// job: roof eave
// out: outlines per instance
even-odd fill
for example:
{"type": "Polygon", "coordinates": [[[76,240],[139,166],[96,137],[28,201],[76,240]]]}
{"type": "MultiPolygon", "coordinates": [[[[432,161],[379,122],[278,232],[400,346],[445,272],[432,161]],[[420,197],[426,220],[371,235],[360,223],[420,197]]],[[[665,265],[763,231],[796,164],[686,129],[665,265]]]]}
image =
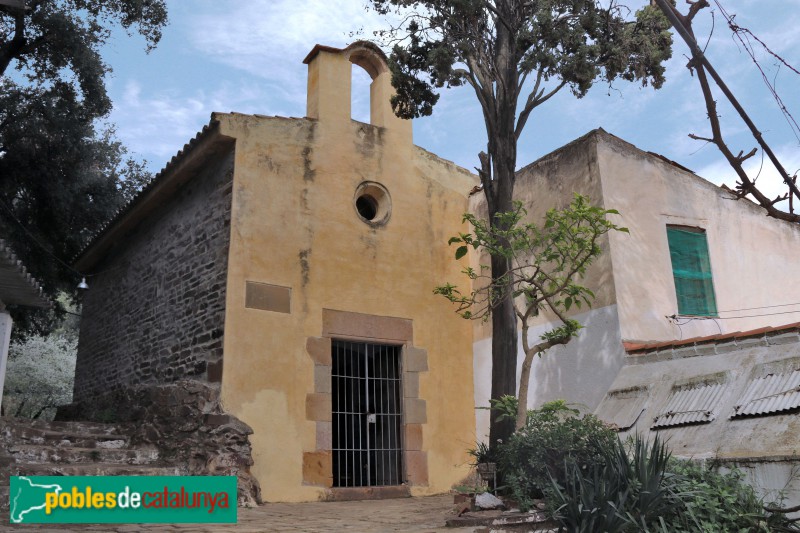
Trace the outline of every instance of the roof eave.
{"type": "Polygon", "coordinates": [[[236,140],[220,133],[217,121],[213,120],[179,152],[131,202],[120,210],[100,231],[90,242],[75,260],[74,265],[78,271],[88,273],[147,216],[174,195],[176,191],[194,176],[199,168],[211,157],[230,148],[236,140]]]}

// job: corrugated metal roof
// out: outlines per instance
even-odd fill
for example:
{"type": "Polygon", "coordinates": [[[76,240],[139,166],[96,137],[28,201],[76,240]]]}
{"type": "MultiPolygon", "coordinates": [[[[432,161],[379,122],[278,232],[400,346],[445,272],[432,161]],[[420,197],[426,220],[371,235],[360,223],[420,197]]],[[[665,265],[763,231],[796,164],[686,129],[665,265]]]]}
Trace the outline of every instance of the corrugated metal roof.
{"type": "Polygon", "coordinates": [[[751,415],[762,415],[784,411],[800,407],[800,370],[786,373],[772,374],[752,380],[747,387],[740,402],[734,408],[734,412],[730,418],[751,415]]]}
{"type": "Polygon", "coordinates": [[[595,414],[598,418],[607,423],[615,426],[619,430],[626,430],[632,427],[646,408],[648,398],[646,389],[639,389],[639,394],[615,394],[616,391],[609,392],[597,409],[595,414]]]}
{"type": "Polygon", "coordinates": [[[700,383],[696,385],[682,387],[673,390],[663,411],[655,417],[651,429],[691,424],[712,422],[716,417],[715,410],[725,391],[726,383],[700,383]]]}
{"type": "Polygon", "coordinates": [[[39,307],[48,307],[52,304],[43,294],[43,289],[37,280],[33,278],[5,240],[0,239],[0,303],[39,307]]]}

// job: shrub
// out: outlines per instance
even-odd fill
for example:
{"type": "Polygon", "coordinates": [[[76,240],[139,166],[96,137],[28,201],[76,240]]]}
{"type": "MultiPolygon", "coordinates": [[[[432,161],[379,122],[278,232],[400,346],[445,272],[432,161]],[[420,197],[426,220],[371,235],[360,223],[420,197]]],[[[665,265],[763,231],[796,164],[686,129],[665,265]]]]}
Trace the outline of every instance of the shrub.
{"type": "Polygon", "coordinates": [[[575,462],[568,466],[564,483],[551,479],[552,489],[548,494],[548,502],[561,526],[560,530],[572,533],[601,531],[606,533],[631,532],[686,533],[800,531],[786,516],[765,512],[763,500],[757,496],[754,489],[744,482],[739,472],[720,473],[692,462],[672,459],[665,445],[657,438],[649,444],[637,436],[627,446],[619,441],[613,449],[607,450],[602,461],[583,468],[575,462]]]}
{"type": "Polygon", "coordinates": [[[6,415],[27,418],[43,418],[51,419],[57,406],[69,403],[72,399],[72,393],[77,345],[77,337],[60,333],[56,333],[46,337],[33,335],[22,341],[13,343],[10,347],[2,406],[6,415]]]}
{"type": "Polygon", "coordinates": [[[799,527],[781,514],[773,514],[765,511],[763,499],[758,496],[752,486],[745,482],[740,471],[736,470],[726,473],[722,473],[694,462],[675,460],[670,465],[670,470],[676,474],[671,480],[671,489],[681,501],[681,505],[676,507],[670,523],[670,532],[711,532],[719,531],[742,532],[800,531],[799,527]]]}
{"type": "Polygon", "coordinates": [[[512,435],[508,442],[499,446],[499,462],[502,479],[522,509],[530,508],[534,499],[542,497],[551,487],[551,477],[563,487],[568,470],[575,467],[584,470],[593,464],[603,465],[610,449],[614,449],[618,441],[617,434],[593,415],[580,416],[578,411],[570,408],[562,401],[547,403],[539,409],[529,411],[526,426],[512,435]]]}
{"type": "Polygon", "coordinates": [[[658,438],[649,444],[637,436],[628,447],[617,439],[615,446],[605,451],[603,461],[583,468],[576,464],[569,465],[563,485],[551,478],[552,491],[548,493],[549,506],[565,530],[572,532],[590,532],[601,531],[610,533],[629,531],[649,531],[653,525],[660,526],[662,516],[669,514],[675,505],[675,496],[670,490],[669,480],[672,475],[666,470],[671,454],[658,438]]]}

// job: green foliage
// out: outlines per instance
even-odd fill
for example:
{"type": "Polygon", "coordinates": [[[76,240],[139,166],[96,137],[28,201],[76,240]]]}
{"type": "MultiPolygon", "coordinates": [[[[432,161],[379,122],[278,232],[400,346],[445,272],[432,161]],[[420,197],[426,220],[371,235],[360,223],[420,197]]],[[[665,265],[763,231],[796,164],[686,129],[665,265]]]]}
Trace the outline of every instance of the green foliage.
{"type": "Polygon", "coordinates": [[[49,335],[45,336],[33,334],[20,339],[13,340],[9,348],[2,407],[5,415],[27,418],[52,418],[55,413],[55,406],[71,403],[73,387],[79,326],[76,308],[70,303],[67,295],[62,293],[56,301],[70,313],[59,320],[49,335]]]}
{"type": "Polygon", "coordinates": [[[460,494],[478,494],[487,492],[491,489],[486,485],[480,484],[474,485],[457,485],[453,486],[453,490],[454,490],[460,494]]]}
{"type": "Polygon", "coordinates": [[[71,403],[77,345],[77,338],[63,333],[54,333],[47,337],[32,335],[23,341],[12,343],[7,364],[7,371],[2,404],[5,415],[27,418],[52,418],[56,406],[71,403]]]}
{"type": "Polygon", "coordinates": [[[41,89],[61,85],[80,97],[83,112],[93,117],[104,116],[111,110],[111,103],[105,91],[104,76],[111,69],[101,60],[100,49],[108,40],[113,26],[118,25],[129,31],[133,28],[145,38],[149,49],[153,48],[161,38],[161,31],[168,21],[165,0],[26,0],[27,10],[5,7],[0,11],[0,76],[12,65],[34,87],[41,89]]]}
{"type": "MultiPolygon", "coordinates": [[[[0,6],[0,117],[0,220],[2,234],[35,277],[43,284],[46,294],[53,297],[63,290],[72,292],[80,277],[53,258],[69,263],[86,242],[150,177],[141,164],[126,157],[126,149],[115,139],[113,127],[98,127],[97,121],[108,114],[112,106],[105,89],[105,75],[111,71],[100,56],[100,49],[107,41],[114,26],[136,31],[146,39],[148,47],[156,46],[167,18],[164,0],[60,0],[27,1],[27,11],[0,6]]],[[[47,332],[61,316],[57,313],[10,309],[17,325],[16,332],[47,332]]]]}
{"type": "MultiPolygon", "coordinates": [[[[607,3],[593,0],[367,0],[377,12],[399,11],[402,24],[382,35],[385,43],[393,46],[389,63],[396,92],[391,101],[395,114],[405,119],[430,115],[439,97],[437,89],[465,84],[471,87],[481,108],[486,129],[487,150],[478,154],[480,178],[487,204],[490,227],[505,229],[504,215],[513,218],[514,187],[517,164],[517,145],[532,112],[565,87],[581,98],[599,78],[611,84],[615,79],[634,80],[659,88],[664,82],[664,64],[671,55],[672,41],[668,21],[655,6],[647,4],[631,18],[629,9],[611,0],[607,3]]],[[[514,391],[518,319],[511,301],[514,296],[508,277],[511,259],[500,251],[492,257],[489,291],[485,300],[488,309],[494,308],[492,346],[492,398],[514,391]]],[[[441,293],[457,302],[464,318],[483,317],[452,286],[444,285],[441,293]]],[[[591,293],[567,285],[559,297],[564,307],[570,307],[591,293]]],[[[510,434],[512,424],[491,422],[490,431],[492,443],[510,434]]],[[[462,241],[455,254],[463,258],[471,243],[462,241]]],[[[535,293],[520,292],[533,302],[529,309],[537,309],[535,293]]],[[[569,336],[544,341],[549,344],[567,342],[569,336]]],[[[504,244],[487,239],[486,244],[504,244]]]]}
{"type": "Polygon", "coordinates": [[[479,441],[474,448],[467,449],[467,453],[473,458],[473,465],[484,463],[492,463],[496,462],[496,454],[490,449],[489,445],[484,442],[479,441]]]}
{"type": "MultiPolygon", "coordinates": [[[[478,271],[468,266],[462,272],[473,281],[470,293],[466,294],[450,283],[438,286],[433,290],[457,305],[456,311],[465,319],[488,319],[493,310],[508,298],[512,299],[513,307],[522,324],[525,358],[520,376],[519,399],[515,420],[517,428],[524,426],[527,404],[527,394],[532,358],[557,345],[567,344],[583,326],[565,315],[574,307],[590,306],[595,296],[590,289],[578,283],[601,252],[600,239],[610,231],[629,231],[606,218],[619,212],[591,205],[586,197],[576,194],[570,205],[563,209],[549,209],[541,226],[524,220],[527,214],[521,203],[515,202],[513,211],[496,213],[493,224],[472,214],[464,214],[464,221],[472,225],[473,233],[462,233],[449,239],[449,244],[457,246],[455,259],[463,257],[470,248],[486,252],[493,258],[500,257],[511,266],[500,276],[483,264],[478,271]],[[528,334],[529,322],[544,309],[552,311],[562,323],[539,335],[540,342],[531,346],[528,334]]],[[[502,423],[507,417],[492,418],[493,423],[502,423]]]]}
{"type": "Polygon", "coordinates": [[[478,407],[475,409],[486,409],[491,410],[494,420],[498,422],[509,419],[513,420],[516,416],[518,405],[518,400],[515,396],[509,395],[504,395],[498,399],[489,399],[490,407],[478,407]]]}
{"type": "MultiPolygon", "coordinates": [[[[516,89],[518,83],[509,83],[532,74],[536,81],[534,90],[526,102],[538,104],[549,91],[545,89],[548,81],[559,88],[566,84],[577,97],[583,97],[598,78],[610,83],[617,78],[660,87],[664,81],[664,63],[671,55],[671,39],[668,22],[656,7],[647,6],[637,12],[635,19],[628,18],[629,9],[619,4],[577,0],[463,0],[455,1],[427,0],[371,0],[372,7],[382,14],[398,8],[406,16],[404,26],[387,33],[394,45],[391,56],[392,81],[398,95],[391,101],[396,114],[404,119],[430,115],[438,99],[437,88],[471,84],[475,89],[484,108],[492,105],[484,95],[494,95],[485,89],[501,80],[516,89]]],[[[518,92],[497,92],[496,99],[507,98],[506,104],[513,104],[510,116],[516,116],[518,92]]]]}
{"type": "Polygon", "coordinates": [[[791,523],[784,515],[768,513],[764,509],[764,501],[756,493],[752,486],[744,482],[741,472],[735,470],[723,473],[691,461],[674,461],[670,466],[670,470],[675,473],[670,489],[678,496],[680,505],[675,506],[672,514],[665,519],[671,533],[725,531],[743,533],[747,532],[800,531],[800,526],[791,523]]]}
{"type": "MultiPolygon", "coordinates": [[[[576,194],[569,206],[563,209],[550,209],[541,225],[525,221],[527,212],[520,202],[515,202],[513,211],[496,214],[494,225],[469,213],[462,218],[472,226],[474,233],[462,233],[449,239],[449,245],[457,244],[455,259],[463,257],[470,248],[508,259],[512,266],[502,277],[494,278],[489,272],[489,267],[483,264],[478,271],[468,266],[462,272],[474,282],[475,288],[468,294],[462,293],[457,286],[447,283],[437,287],[433,290],[457,305],[457,311],[463,318],[487,320],[492,310],[509,292],[515,300],[519,314],[526,319],[536,315],[545,307],[567,313],[573,306],[579,309],[585,304],[590,306],[595,296],[591,290],[577,282],[601,253],[600,238],[611,231],[628,232],[627,228],[618,226],[606,217],[619,213],[615,210],[607,210],[591,205],[588,198],[576,194]]],[[[576,335],[581,326],[573,320],[567,320],[562,326],[544,334],[541,340],[564,340],[576,335]]]]}
{"type": "Polygon", "coordinates": [[[671,456],[665,445],[657,438],[649,444],[638,436],[631,442],[629,450],[618,438],[615,445],[604,451],[603,461],[588,465],[570,464],[563,485],[552,478],[552,489],[548,494],[548,504],[562,525],[562,530],[573,532],[596,532],[648,531],[673,511],[674,498],[667,480],[673,475],[666,471],[671,456]]]}
{"type": "Polygon", "coordinates": [[[618,440],[616,433],[592,415],[580,416],[577,410],[569,408],[564,401],[548,403],[540,409],[529,411],[527,424],[511,436],[508,442],[500,446],[499,461],[501,473],[514,498],[524,510],[531,507],[534,498],[540,498],[550,489],[553,478],[563,487],[568,473],[575,465],[583,471],[593,464],[604,464],[609,450],[613,450],[618,440]]]}
{"type": "Polygon", "coordinates": [[[560,524],[559,532],[582,533],[593,533],[597,532],[614,533],[625,531],[629,526],[629,520],[617,510],[627,505],[630,495],[624,483],[625,479],[611,465],[603,464],[590,465],[588,472],[582,472],[581,467],[576,464],[567,465],[566,487],[562,488],[554,481],[552,493],[556,495],[549,498],[559,504],[554,514],[560,524]]]}
{"type": "MultiPolygon", "coordinates": [[[[0,223],[3,229],[0,236],[8,241],[26,266],[43,286],[47,295],[52,298],[62,291],[72,292],[80,279],[69,267],[53,258],[69,263],[97,230],[118,210],[134,191],[135,185],[149,180],[149,176],[140,165],[130,160],[125,161],[125,150],[113,135],[113,129],[98,133],[91,119],[81,116],[81,104],[67,91],[59,95],[64,86],[39,90],[21,87],[8,80],[0,81],[0,223]]],[[[33,312],[28,308],[19,310],[11,309],[18,334],[29,330],[44,335],[62,315],[47,311],[33,312]]]]}
{"type": "Polygon", "coordinates": [[[684,533],[796,531],[800,530],[782,515],[764,511],[764,502],[737,472],[719,473],[692,462],[672,459],[666,445],[657,438],[648,443],[638,436],[626,445],[618,440],[615,445],[605,450],[602,461],[586,464],[575,462],[568,464],[564,480],[552,479],[551,490],[547,492],[548,504],[561,525],[560,531],[577,532],[637,532],[684,533]]]}

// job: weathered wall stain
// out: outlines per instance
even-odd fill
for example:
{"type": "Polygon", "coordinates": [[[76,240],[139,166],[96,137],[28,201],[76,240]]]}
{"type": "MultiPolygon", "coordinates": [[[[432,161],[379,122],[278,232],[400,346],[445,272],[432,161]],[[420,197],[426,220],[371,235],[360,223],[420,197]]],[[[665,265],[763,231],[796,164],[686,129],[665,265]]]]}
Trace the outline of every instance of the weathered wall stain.
{"type": "Polygon", "coordinates": [[[300,267],[301,271],[302,287],[304,288],[308,285],[310,278],[310,266],[309,257],[311,253],[311,249],[305,249],[300,251],[298,255],[299,259],[300,267]]]}
{"type": "Polygon", "coordinates": [[[311,155],[313,150],[310,145],[303,148],[302,152],[303,162],[303,177],[304,181],[309,182],[313,182],[314,180],[316,171],[311,167],[311,155]]]}

